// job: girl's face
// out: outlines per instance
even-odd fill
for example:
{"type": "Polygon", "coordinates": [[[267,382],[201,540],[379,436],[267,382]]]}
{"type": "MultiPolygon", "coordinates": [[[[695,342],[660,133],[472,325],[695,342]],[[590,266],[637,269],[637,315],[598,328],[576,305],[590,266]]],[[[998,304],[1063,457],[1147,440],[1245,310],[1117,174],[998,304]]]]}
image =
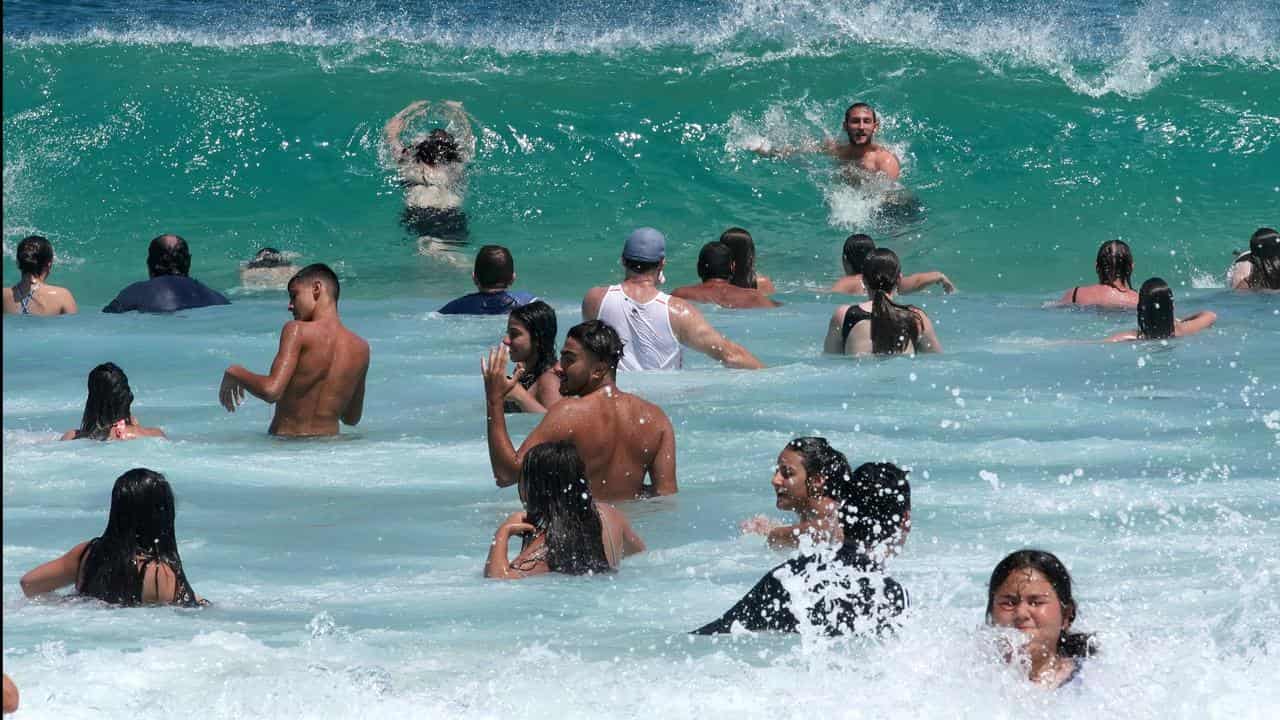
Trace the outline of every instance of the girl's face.
{"type": "Polygon", "coordinates": [[[502,343],[508,347],[511,359],[515,362],[526,363],[531,360],[534,351],[532,338],[528,330],[519,320],[509,317],[506,336],[502,343]]]}
{"type": "Polygon", "coordinates": [[[1028,649],[1034,653],[1056,654],[1062,632],[1070,626],[1071,618],[1066,614],[1058,596],[1046,577],[1038,570],[1030,568],[1022,568],[1012,571],[997,588],[992,599],[992,623],[997,626],[1016,628],[1026,636],[1028,649]]]}
{"type": "Polygon", "coordinates": [[[776,494],[776,507],[781,510],[797,511],[809,505],[812,499],[809,477],[804,468],[802,455],[789,448],[783,450],[778,457],[777,464],[771,482],[776,494]]]}

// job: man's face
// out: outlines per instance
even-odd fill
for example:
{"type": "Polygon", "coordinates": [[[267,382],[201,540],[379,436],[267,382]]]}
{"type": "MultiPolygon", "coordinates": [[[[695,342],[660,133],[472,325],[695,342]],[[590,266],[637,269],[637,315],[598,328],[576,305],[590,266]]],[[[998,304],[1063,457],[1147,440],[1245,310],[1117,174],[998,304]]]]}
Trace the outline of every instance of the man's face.
{"type": "Polygon", "coordinates": [[[316,304],[317,282],[296,282],[288,285],[289,302],[288,309],[293,315],[295,320],[308,321],[312,318],[316,304]]]}
{"type": "Polygon", "coordinates": [[[878,123],[875,118],[873,110],[867,107],[855,107],[845,115],[844,128],[852,145],[866,145],[871,143],[874,135],[878,128],[878,123]]]}
{"type": "Polygon", "coordinates": [[[588,393],[594,388],[595,374],[600,364],[575,338],[567,338],[560,352],[560,359],[552,370],[561,378],[560,391],[563,396],[580,396],[588,393]]]}

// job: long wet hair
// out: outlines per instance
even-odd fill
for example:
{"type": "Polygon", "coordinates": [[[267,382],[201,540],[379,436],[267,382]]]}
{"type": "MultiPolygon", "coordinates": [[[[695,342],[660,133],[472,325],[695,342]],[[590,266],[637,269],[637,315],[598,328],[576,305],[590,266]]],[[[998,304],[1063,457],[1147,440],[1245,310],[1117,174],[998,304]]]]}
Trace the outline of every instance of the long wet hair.
{"type": "Polygon", "coordinates": [[[740,287],[756,289],[758,284],[755,269],[755,248],[753,239],[748,231],[739,227],[731,227],[722,233],[718,241],[729,247],[732,252],[735,265],[734,273],[730,280],[731,284],[740,287]]]}
{"type": "Polygon", "coordinates": [[[1095,264],[1096,273],[1100,284],[1115,286],[1121,282],[1125,288],[1130,288],[1133,269],[1133,259],[1130,248],[1126,243],[1120,240],[1111,240],[1102,244],[1098,251],[1095,264]]]}
{"type": "Polygon", "coordinates": [[[1172,337],[1175,333],[1175,321],[1173,295],[1172,290],[1164,280],[1156,276],[1145,281],[1140,288],[1137,310],[1138,336],[1143,339],[1160,339],[1172,337]]]}
{"type": "Polygon", "coordinates": [[[918,342],[921,329],[921,323],[913,306],[897,304],[889,296],[897,287],[901,277],[899,257],[891,249],[877,248],[869,253],[863,265],[864,284],[872,299],[871,337],[873,354],[897,354],[906,352],[908,347],[914,348],[918,342]]]}
{"type": "Polygon", "coordinates": [[[429,165],[461,162],[462,158],[456,139],[446,130],[442,128],[434,128],[425,139],[415,145],[413,149],[413,156],[416,161],[429,165]]]}
{"type": "MultiPolygon", "coordinates": [[[[1069,623],[1074,621],[1077,613],[1077,605],[1072,593],[1072,581],[1068,571],[1060,560],[1052,553],[1036,549],[1022,549],[1007,556],[997,564],[990,577],[986,610],[986,622],[992,624],[995,593],[1011,574],[1020,570],[1035,570],[1042,574],[1054,590],[1060,603],[1064,619],[1069,623]]],[[[1097,652],[1092,634],[1068,631],[1064,629],[1060,635],[1058,645],[1058,655],[1065,657],[1088,657],[1097,652]]]]}
{"type": "Polygon", "coordinates": [[[865,234],[851,234],[845,241],[842,252],[843,263],[846,274],[851,276],[863,273],[864,264],[867,257],[876,247],[873,239],[865,234]]]}
{"type": "Polygon", "coordinates": [[[43,274],[51,267],[54,257],[52,245],[44,236],[33,235],[25,238],[19,242],[15,252],[16,262],[20,272],[34,276],[43,274]]]}
{"type": "Polygon", "coordinates": [[[1280,233],[1271,228],[1259,228],[1251,237],[1248,260],[1253,267],[1247,282],[1250,288],[1259,289],[1280,289],[1280,233]]]}
{"type": "Polygon", "coordinates": [[[546,562],[550,571],[576,575],[608,572],[612,570],[604,550],[602,522],[591,495],[584,464],[573,443],[561,441],[537,445],[527,453],[523,462],[520,480],[528,522],[540,533],[545,533],[546,562]]]}
{"type": "MultiPolygon", "coordinates": [[[[785,448],[800,454],[807,478],[821,476],[824,480],[822,495],[836,499],[830,492],[833,483],[845,481],[851,474],[850,466],[845,455],[831,446],[825,438],[814,436],[797,437],[789,442],[785,448]]],[[[811,496],[819,494],[811,487],[805,487],[811,496]]]]}
{"type": "Polygon", "coordinates": [[[92,439],[104,441],[109,438],[113,427],[120,421],[131,423],[131,404],[134,398],[127,377],[121,368],[110,361],[96,366],[89,374],[87,384],[88,393],[80,426],[77,432],[77,439],[92,439]]]}
{"type": "Polygon", "coordinates": [[[542,374],[553,367],[556,361],[556,350],[555,343],[557,331],[557,319],[554,309],[548,304],[540,300],[536,300],[511,311],[510,316],[521,324],[530,335],[534,356],[532,364],[525,368],[520,380],[521,384],[527,389],[531,388],[542,374]]]}
{"type": "Polygon", "coordinates": [[[145,468],[135,468],[120,476],[113,487],[108,523],[101,536],[92,541],[83,560],[83,571],[77,583],[79,593],[110,603],[128,606],[142,604],[142,583],[147,563],[162,562],[173,571],[176,581],[174,604],[192,606],[199,604],[183,570],[174,532],[175,502],[171,486],[162,474],[145,468]]]}

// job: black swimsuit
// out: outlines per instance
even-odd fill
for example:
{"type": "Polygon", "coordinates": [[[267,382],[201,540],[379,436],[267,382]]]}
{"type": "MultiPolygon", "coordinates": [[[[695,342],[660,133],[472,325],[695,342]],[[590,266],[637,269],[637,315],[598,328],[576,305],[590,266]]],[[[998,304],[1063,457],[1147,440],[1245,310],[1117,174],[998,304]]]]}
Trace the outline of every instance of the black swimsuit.
{"type": "Polygon", "coordinates": [[[845,314],[842,325],[842,340],[847,342],[849,335],[856,324],[864,320],[871,320],[873,316],[871,312],[863,309],[857,304],[850,306],[845,314]]]}

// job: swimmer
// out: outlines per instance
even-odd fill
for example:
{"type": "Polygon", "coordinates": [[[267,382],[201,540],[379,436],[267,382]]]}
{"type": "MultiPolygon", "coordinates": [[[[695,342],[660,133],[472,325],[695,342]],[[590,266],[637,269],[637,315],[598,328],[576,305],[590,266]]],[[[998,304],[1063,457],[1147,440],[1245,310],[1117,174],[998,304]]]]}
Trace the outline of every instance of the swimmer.
{"type": "Polygon", "coordinates": [[[295,319],[283,325],[278,351],[268,375],[258,375],[239,365],[232,365],[225,371],[219,390],[219,401],[228,412],[235,412],[247,392],[276,407],[269,429],[271,435],[293,437],[338,435],[339,421],[350,426],[358,425],[362,416],[370,351],[368,343],[342,325],[337,306],[340,290],[338,276],[325,264],[312,264],[303,268],[288,282],[289,308],[295,319]]]}
{"type": "Polygon", "coordinates": [[[154,238],[149,245],[147,260],[149,279],[126,286],[102,311],[106,313],[121,313],[135,311],[149,313],[167,313],[210,306],[231,304],[226,297],[189,276],[191,256],[186,240],[174,234],[166,234],[154,238]]]}
{"type": "Polygon", "coordinates": [[[624,557],[644,551],[645,545],[624,515],[612,506],[592,499],[582,460],[572,442],[562,441],[535,446],[524,456],[519,483],[519,493],[526,510],[512,513],[497,530],[484,569],[485,578],[516,579],[551,572],[575,575],[596,574],[616,571],[624,557]],[[509,559],[508,543],[512,535],[523,536],[523,546],[515,560],[509,559]]]}
{"type": "Polygon", "coordinates": [[[777,550],[794,548],[798,545],[800,536],[805,535],[819,543],[840,543],[843,538],[838,515],[838,504],[827,488],[835,486],[828,482],[827,478],[848,476],[852,473],[845,455],[831,447],[824,437],[800,437],[789,442],[779,455],[771,483],[776,495],[776,507],[780,510],[796,512],[797,521],[794,525],[779,524],[759,515],[740,524],[743,533],[766,534],[769,546],[777,550]]]}
{"type": "Polygon", "coordinates": [[[621,261],[627,275],[621,284],[591,288],[582,301],[582,314],[585,319],[599,319],[612,326],[622,339],[624,352],[619,365],[623,370],[663,370],[682,368],[682,345],[687,345],[731,368],[748,369],[764,368],[763,364],[743,347],[727,339],[712,327],[699,310],[688,302],[662,292],[657,288],[665,279],[665,236],[656,229],[644,227],[631,232],[624,245],[621,261]]]}
{"type": "Polygon", "coordinates": [[[924,311],[914,306],[896,304],[892,299],[901,279],[900,263],[894,251],[878,247],[869,253],[863,265],[863,279],[873,299],[862,303],[839,306],[832,315],[824,345],[824,352],[847,355],[932,353],[943,351],[931,321],[924,311]]]}
{"type": "Polygon", "coordinates": [[[1112,240],[1102,244],[1098,251],[1095,263],[1095,268],[1099,283],[1094,285],[1076,287],[1064,293],[1058,302],[1057,306],[1067,306],[1074,305],[1107,308],[1132,308],[1138,303],[1138,294],[1131,288],[1131,278],[1134,264],[1130,248],[1124,241],[1112,240]]]}
{"type": "Polygon", "coordinates": [[[697,271],[702,283],[679,288],[670,293],[674,297],[694,302],[713,303],[726,308],[773,308],[781,305],[759,290],[736,286],[731,281],[736,266],[731,248],[723,242],[714,242],[705,244],[698,257],[697,271]]]}
{"type": "Polygon", "coordinates": [[[134,398],[126,375],[116,364],[108,362],[95,367],[88,376],[88,394],[79,429],[67,430],[60,439],[66,440],[90,439],[99,441],[118,440],[129,440],[145,437],[165,437],[165,433],[159,428],[143,427],[131,411],[131,404],[134,398]]]}
{"type": "Polygon", "coordinates": [[[498,488],[517,484],[523,462],[530,449],[547,442],[572,441],[583,459],[592,495],[599,500],[613,501],[677,493],[675,436],[671,422],[661,408],[634,395],[617,390],[616,371],[624,349],[614,329],[600,321],[587,321],[570,328],[554,370],[560,377],[560,391],[564,398],[553,406],[516,451],[508,433],[502,405],[524,372],[518,366],[511,377],[506,376],[507,348],[503,344],[492,350],[482,364],[487,410],[487,439],[491,464],[498,488]],[[647,473],[651,483],[643,483],[647,473]]]}
{"type": "Polygon", "coordinates": [[[470,120],[459,101],[445,101],[439,106],[456,135],[443,128],[434,128],[426,136],[418,137],[406,148],[401,136],[407,123],[418,116],[426,113],[431,106],[428,101],[422,100],[413,103],[401,110],[386,123],[384,130],[387,148],[405,188],[405,207],[402,223],[419,238],[419,244],[423,251],[431,254],[466,242],[469,234],[467,219],[461,208],[466,190],[465,166],[472,160],[475,152],[475,142],[471,132],[470,120]]]}
{"type": "Polygon", "coordinates": [[[19,707],[19,693],[16,685],[7,674],[3,674],[3,714],[8,714],[16,712],[19,707]]]}
{"type": "Polygon", "coordinates": [[[1107,338],[1105,342],[1116,342],[1146,340],[1158,340],[1195,334],[1213,325],[1217,316],[1211,311],[1201,311],[1180,320],[1175,319],[1172,290],[1162,278],[1149,278],[1140,288],[1137,306],[1138,330],[1117,333],[1107,338]]]}
{"type": "Polygon", "coordinates": [[[1236,259],[1229,272],[1228,287],[1234,290],[1280,290],[1280,233],[1271,228],[1259,228],[1251,237],[1250,250],[1236,259]]]}
{"type": "Polygon", "coordinates": [[[15,255],[21,278],[14,286],[3,289],[3,314],[13,314],[46,316],[74,314],[79,310],[73,295],[67,289],[46,283],[52,268],[54,259],[53,247],[45,237],[32,235],[19,242],[15,255]]]}
{"type": "Polygon", "coordinates": [[[1025,548],[1006,557],[994,568],[989,581],[986,620],[988,625],[1015,628],[1023,633],[1026,642],[1018,649],[1009,648],[1004,654],[1005,662],[1017,660],[1027,663],[1028,680],[1045,687],[1056,689],[1078,680],[1083,660],[1095,653],[1091,635],[1069,631],[1077,613],[1077,606],[1072,594],[1071,577],[1062,562],[1051,553],[1025,548]]]}
{"type": "Polygon", "coordinates": [[[756,253],[753,238],[747,230],[737,227],[731,227],[722,233],[718,241],[731,248],[734,266],[731,283],[738,287],[757,290],[766,295],[777,293],[774,284],[767,276],[757,274],[755,264],[756,253]]]}
{"type": "Polygon", "coordinates": [[[196,595],[184,573],[174,529],[175,501],[171,486],[162,474],[145,468],[135,468],[120,476],[112,489],[110,512],[106,528],[99,537],[78,544],[60,558],[43,564],[25,574],[19,582],[26,597],[34,597],[73,584],[78,594],[116,605],[169,604],[192,606],[208,604],[196,595]]]}
{"type": "Polygon", "coordinates": [[[906,472],[891,463],[864,463],[852,473],[828,479],[827,490],[837,503],[843,543],[834,554],[804,555],[780,564],[764,576],[743,598],[718,619],[692,632],[703,635],[735,632],[734,630],[798,632],[802,625],[813,627],[827,635],[880,634],[895,631],[898,617],[908,606],[908,595],[901,585],[884,573],[885,562],[899,551],[910,530],[910,488],[906,472]]]}
{"type": "Polygon", "coordinates": [[[521,370],[518,381],[504,401],[505,412],[525,412],[544,413],[561,399],[560,378],[554,370],[557,356],[555,344],[557,329],[557,321],[554,309],[542,300],[536,300],[511,311],[502,344],[508,348],[511,358],[521,370]]]}
{"type": "Polygon", "coordinates": [[[508,249],[499,245],[485,245],[477,253],[471,278],[478,291],[455,299],[437,310],[442,314],[490,315],[509,313],[513,309],[537,299],[532,294],[522,291],[510,292],[510,288],[516,280],[513,257],[508,249]]]}
{"type": "Polygon", "coordinates": [[[243,265],[240,270],[241,286],[248,288],[269,288],[276,289],[286,287],[289,279],[299,270],[286,255],[275,248],[266,247],[259,250],[252,259],[243,265]]]}
{"type": "MultiPolygon", "coordinates": [[[[845,241],[842,252],[842,260],[845,276],[836,281],[829,292],[862,295],[867,293],[863,276],[863,266],[867,257],[876,247],[872,238],[864,234],[852,234],[845,241]]],[[[944,273],[933,271],[903,275],[899,283],[898,292],[905,294],[922,290],[933,284],[940,284],[947,295],[955,292],[955,286],[944,273]]]]}
{"type": "Polygon", "coordinates": [[[858,101],[846,109],[842,127],[848,138],[848,144],[842,144],[829,136],[823,143],[797,147],[785,147],[777,150],[762,146],[751,149],[761,155],[782,157],[799,152],[823,152],[837,159],[844,166],[854,168],[866,173],[883,175],[896,182],[900,176],[900,161],[892,151],[874,142],[874,137],[879,128],[878,116],[870,105],[858,101]]]}

